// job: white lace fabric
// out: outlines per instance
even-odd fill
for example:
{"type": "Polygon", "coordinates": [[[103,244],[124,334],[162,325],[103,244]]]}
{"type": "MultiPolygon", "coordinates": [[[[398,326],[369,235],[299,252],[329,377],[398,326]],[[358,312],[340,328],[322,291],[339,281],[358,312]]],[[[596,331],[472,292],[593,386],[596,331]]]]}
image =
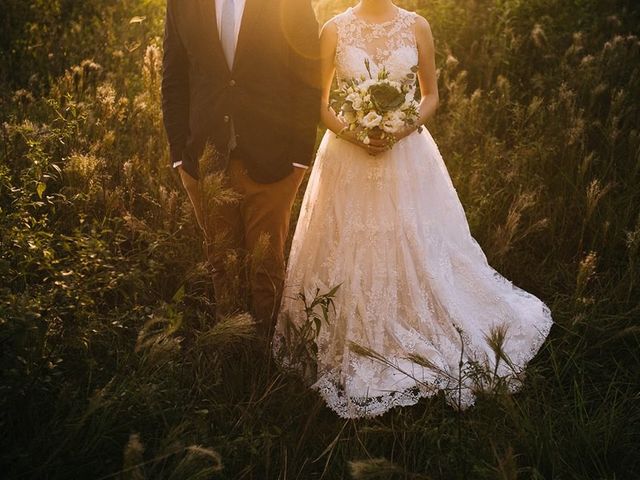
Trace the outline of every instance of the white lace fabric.
{"type": "Polygon", "coordinates": [[[365,59],[369,60],[371,73],[375,78],[379,70],[384,66],[389,71],[391,79],[398,80],[402,79],[418,61],[418,53],[414,31],[414,25],[417,14],[398,8],[394,19],[387,22],[376,24],[369,23],[358,17],[352,7],[333,19],[337,28],[336,71],[338,82],[347,81],[351,79],[368,78],[369,74],[365,65],[365,59]]]}
{"type": "MultiPolygon", "coordinates": [[[[390,151],[372,158],[363,150],[328,131],[321,142],[303,202],[290,253],[282,305],[273,342],[273,355],[283,366],[302,370],[332,409],[343,418],[377,416],[396,406],[416,404],[418,399],[444,390],[450,404],[464,409],[474,403],[476,393],[502,380],[512,392],[522,385],[524,367],[541,346],[553,322],[548,307],[539,299],[512,284],[488,265],[486,257],[470,233],[465,214],[435,142],[426,128],[400,141],[390,151]],[[340,283],[334,299],[335,311],[330,310],[329,323],[323,323],[315,340],[317,355],[310,359],[292,357],[291,340],[287,332],[290,324],[301,327],[308,319],[298,295],[302,292],[311,300],[318,290],[324,294],[340,283]],[[507,330],[502,348],[509,361],[498,360],[486,338],[498,326],[507,330]],[[309,378],[308,361],[313,362],[313,375],[309,378]],[[359,346],[372,353],[365,356],[359,346]]],[[[335,18],[338,34],[336,69],[339,82],[368,75],[364,59],[368,59],[373,76],[384,66],[393,78],[404,78],[419,61],[414,32],[415,14],[399,8],[394,20],[376,25],[366,23],[350,9],[335,18]]]]}

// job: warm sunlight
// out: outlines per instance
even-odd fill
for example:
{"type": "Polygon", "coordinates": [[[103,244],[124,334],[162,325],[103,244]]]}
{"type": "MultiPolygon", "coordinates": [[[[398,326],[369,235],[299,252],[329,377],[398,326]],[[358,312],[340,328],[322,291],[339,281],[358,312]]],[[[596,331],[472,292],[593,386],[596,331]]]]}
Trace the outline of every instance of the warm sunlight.
{"type": "Polygon", "coordinates": [[[3,479],[242,480],[326,479],[515,480],[625,480],[639,477],[640,293],[640,3],[635,0],[580,1],[515,0],[0,0],[0,475],[3,479]]]}

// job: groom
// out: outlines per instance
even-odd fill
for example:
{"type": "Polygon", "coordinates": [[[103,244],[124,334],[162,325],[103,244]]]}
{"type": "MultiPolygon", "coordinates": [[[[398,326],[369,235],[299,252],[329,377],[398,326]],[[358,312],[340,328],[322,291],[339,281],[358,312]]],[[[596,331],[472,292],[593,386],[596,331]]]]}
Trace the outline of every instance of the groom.
{"type": "Polygon", "coordinates": [[[294,198],[312,158],[319,114],[320,88],[318,25],[309,0],[168,0],[165,30],[162,87],[164,123],[169,142],[171,163],[179,172],[183,184],[194,207],[197,221],[204,231],[208,247],[208,259],[212,267],[217,303],[231,280],[225,271],[225,250],[220,243],[224,239],[227,247],[251,252],[258,248],[263,250],[262,258],[251,265],[250,287],[253,311],[262,334],[268,339],[279,305],[285,275],[284,250],[294,198]],[[240,194],[240,202],[217,205],[201,205],[199,161],[208,144],[224,159],[220,166],[225,172],[226,185],[240,194]]]}

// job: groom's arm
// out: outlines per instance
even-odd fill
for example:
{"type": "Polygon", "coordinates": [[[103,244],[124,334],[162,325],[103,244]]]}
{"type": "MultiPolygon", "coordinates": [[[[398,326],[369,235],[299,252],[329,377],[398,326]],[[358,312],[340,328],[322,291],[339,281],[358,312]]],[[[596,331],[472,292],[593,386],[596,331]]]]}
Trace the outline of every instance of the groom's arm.
{"type": "Polygon", "coordinates": [[[203,232],[207,235],[201,201],[197,167],[186,160],[183,155],[189,133],[190,96],[189,85],[189,66],[187,53],[181,40],[176,25],[175,12],[177,0],[168,0],[167,4],[165,28],[163,62],[162,85],[162,102],[163,120],[169,143],[171,166],[177,169],[184,187],[194,208],[196,219],[203,232]]]}
{"type": "Polygon", "coordinates": [[[183,154],[189,133],[189,102],[190,98],[189,85],[189,67],[188,56],[181,39],[176,24],[176,10],[180,2],[173,0],[168,0],[167,4],[165,25],[162,79],[162,102],[163,120],[169,143],[171,165],[175,168],[180,166],[193,177],[197,179],[197,167],[184,162],[183,154]]]}
{"type": "Polygon", "coordinates": [[[284,0],[288,14],[285,26],[285,34],[289,42],[289,71],[292,100],[291,114],[292,136],[291,160],[296,166],[307,167],[311,164],[319,119],[320,85],[320,53],[318,25],[310,0],[284,0]]]}

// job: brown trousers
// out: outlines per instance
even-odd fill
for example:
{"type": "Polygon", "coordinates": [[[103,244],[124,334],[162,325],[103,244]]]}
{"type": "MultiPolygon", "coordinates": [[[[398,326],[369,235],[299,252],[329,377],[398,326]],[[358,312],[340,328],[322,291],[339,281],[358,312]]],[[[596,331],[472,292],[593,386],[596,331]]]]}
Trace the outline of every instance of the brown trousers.
{"type": "Polygon", "coordinates": [[[239,195],[240,201],[207,206],[211,210],[207,216],[210,220],[209,229],[212,240],[207,249],[208,260],[213,268],[213,279],[218,311],[224,315],[242,307],[241,303],[243,280],[241,272],[243,263],[248,268],[251,304],[258,326],[259,335],[269,336],[274,324],[280,304],[285,275],[285,259],[284,250],[289,230],[291,211],[297,192],[305,173],[304,169],[296,168],[283,180],[266,184],[258,183],[250,178],[241,160],[232,158],[227,169],[226,186],[239,195]]]}

